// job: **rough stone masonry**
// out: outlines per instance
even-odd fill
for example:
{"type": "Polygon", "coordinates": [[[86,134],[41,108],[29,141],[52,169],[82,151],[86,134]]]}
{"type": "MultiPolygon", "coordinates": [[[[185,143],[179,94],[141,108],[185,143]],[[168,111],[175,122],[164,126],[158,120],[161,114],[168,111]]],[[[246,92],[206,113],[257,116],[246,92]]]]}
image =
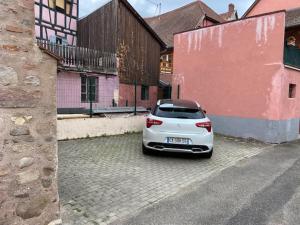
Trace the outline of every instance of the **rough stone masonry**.
{"type": "Polygon", "coordinates": [[[36,44],[34,34],[34,0],[0,0],[0,119],[0,225],[55,225],[61,223],[59,212],[59,201],[57,189],[57,151],[56,128],[56,88],[57,60],[39,50],[36,44]]]}

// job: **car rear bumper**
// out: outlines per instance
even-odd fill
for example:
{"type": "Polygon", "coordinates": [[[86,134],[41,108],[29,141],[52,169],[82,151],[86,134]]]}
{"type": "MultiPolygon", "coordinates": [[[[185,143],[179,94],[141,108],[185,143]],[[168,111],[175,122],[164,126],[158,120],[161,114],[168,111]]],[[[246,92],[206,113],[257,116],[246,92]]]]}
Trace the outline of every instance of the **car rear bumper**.
{"type": "Polygon", "coordinates": [[[199,154],[208,153],[212,151],[213,147],[213,132],[205,134],[192,134],[172,133],[158,132],[154,132],[149,129],[144,129],[143,136],[143,143],[146,148],[157,151],[176,152],[186,153],[199,154]],[[192,145],[174,144],[170,144],[166,143],[166,139],[167,137],[171,137],[188,138],[192,140],[192,145]]]}
{"type": "Polygon", "coordinates": [[[150,142],[146,147],[146,148],[157,151],[172,152],[184,153],[201,154],[208,153],[212,151],[212,149],[210,149],[206,146],[202,146],[186,145],[168,144],[162,143],[158,143],[150,142]]]}

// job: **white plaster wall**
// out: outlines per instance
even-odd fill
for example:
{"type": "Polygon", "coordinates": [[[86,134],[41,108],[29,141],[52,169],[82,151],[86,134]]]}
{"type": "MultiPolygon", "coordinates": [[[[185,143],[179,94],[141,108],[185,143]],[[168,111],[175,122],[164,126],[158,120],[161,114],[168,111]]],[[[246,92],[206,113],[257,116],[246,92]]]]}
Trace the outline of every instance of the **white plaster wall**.
{"type": "Polygon", "coordinates": [[[76,139],[83,138],[91,137],[95,137],[124,134],[130,132],[141,132],[145,123],[146,118],[145,115],[140,115],[136,116],[129,116],[109,118],[77,118],[59,119],[57,122],[57,130],[58,140],[76,139]]]}

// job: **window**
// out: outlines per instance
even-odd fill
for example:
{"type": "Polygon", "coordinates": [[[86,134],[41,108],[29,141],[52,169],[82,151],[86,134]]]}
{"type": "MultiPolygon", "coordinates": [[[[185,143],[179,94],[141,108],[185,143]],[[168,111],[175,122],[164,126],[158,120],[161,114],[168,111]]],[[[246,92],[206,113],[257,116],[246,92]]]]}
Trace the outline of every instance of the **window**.
{"type": "Polygon", "coordinates": [[[62,45],[66,46],[67,44],[68,46],[68,40],[66,38],[62,38],[62,45]]]}
{"type": "Polygon", "coordinates": [[[56,36],[55,35],[51,35],[49,39],[50,39],[50,43],[55,44],[56,42],[56,36]]]}
{"type": "Polygon", "coordinates": [[[169,56],[168,62],[172,64],[173,62],[173,55],[171,53],[169,56]]]}
{"type": "Polygon", "coordinates": [[[57,44],[61,45],[62,43],[62,38],[57,36],[56,37],[56,44],[57,44]]]}
{"type": "Polygon", "coordinates": [[[90,77],[82,76],[81,79],[81,102],[88,102],[92,101],[93,102],[97,102],[98,100],[98,78],[96,77],[90,77]]]}
{"type": "Polygon", "coordinates": [[[68,45],[68,40],[66,38],[57,36],[55,35],[51,35],[49,39],[50,43],[54,44],[63,45],[68,45]]]}
{"type": "Polygon", "coordinates": [[[48,6],[53,9],[55,8],[55,0],[48,0],[48,6]]]}
{"type": "Polygon", "coordinates": [[[71,3],[67,1],[66,4],[66,14],[69,15],[71,14],[71,3]]]}
{"type": "Polygon", "coordinates": [[[63,13],[65,12],[65,0],[56,0],[56,10],[63,13]]]}
{"type": "Polygon", "coordinates": [[[172,97],[172,86],[166,86],[168,87],[164,87],[163,90],[163,99],[171,99],[172,97]]]}
{"type": "Polygon", "coordinates": [[[295,98],[296,96],[296,84],[289,84],[289,98],[295,98]]]}
{"type": "Polygon", "coordinates": [[[142,85],[141,90],[141,100],[149,100],[149,86],[142,85]]]}
{"type": "Polygon", "coordinates": [[[177,88],[177,99],[180,99],[180,85],[178,85],[177,88]]]}
{"type": "Polygon", "coordinates": [[[155,111],[154,109],[153,115],[164,118],[172,118],[191,119],[201,119],[205,118],[205,115],[202,110],[199,109],[181,108],[165,107],[161,106],[163,107],[156,106],[155,111]]]}
{"type": "Polygon", "coordinates": [[[48,0],[48,4],[50,8],[55,9],[60,12],[62,13],[66,13],[68,16],[71,12],[71,0],[48,0]]]}

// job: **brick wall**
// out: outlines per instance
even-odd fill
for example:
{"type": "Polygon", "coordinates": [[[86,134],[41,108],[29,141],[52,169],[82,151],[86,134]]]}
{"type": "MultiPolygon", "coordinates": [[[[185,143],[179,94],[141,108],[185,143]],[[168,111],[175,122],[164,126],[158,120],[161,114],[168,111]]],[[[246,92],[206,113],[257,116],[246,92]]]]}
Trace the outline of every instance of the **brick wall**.
{"type": "Polygon", "coordinates": [[[57,63],[55,59],[40,51],[35,43],[34,32],[34,0],[0,0],[0,121],[0,225],[49,225],[60,224],[59,213],[59,200],[57,192],[57,151],[56,128],[56,83],[57,63]]]}

